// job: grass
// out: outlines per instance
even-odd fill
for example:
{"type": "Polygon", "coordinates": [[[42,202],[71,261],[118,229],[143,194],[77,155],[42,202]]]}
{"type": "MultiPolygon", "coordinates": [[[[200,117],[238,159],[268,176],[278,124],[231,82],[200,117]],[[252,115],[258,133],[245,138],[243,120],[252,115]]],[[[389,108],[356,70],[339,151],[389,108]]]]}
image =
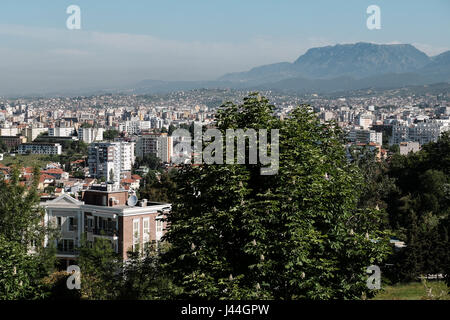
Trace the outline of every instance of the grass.
{"type": "Polygon", "coordinates": [[[4,154],[4,158],[3,161],[0,161],[4,166],[8,166],[15,165],[26,167],[33,167],[36,165],[41,168],[43,167],[51,161],[45,160],[49,158],[45,155],[32,154],[26,155],[22,155],[18,154],[17,153],[15,157],[13,157],[8,154],[4,154]]]}
{"type": "Polygon", "coordinates": [[[390,286],[385,286],[372,300],[429,300],[433,299],[446,300],[450,300],[449,289],[445,283],[441,281],[429,281],[425,283],[419,282],[413,282],[409,283],[397,284],[390,286]],[[431,287],[431,296],[427,292],[427,288],[430,289],[431,287]]]}

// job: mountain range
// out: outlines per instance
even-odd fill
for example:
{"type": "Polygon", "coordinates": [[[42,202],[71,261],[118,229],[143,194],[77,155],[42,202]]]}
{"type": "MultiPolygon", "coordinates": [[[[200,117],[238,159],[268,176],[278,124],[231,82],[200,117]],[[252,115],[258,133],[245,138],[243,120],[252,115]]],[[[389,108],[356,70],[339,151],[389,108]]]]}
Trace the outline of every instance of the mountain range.
{"type": "Polygon", "coordinates": [[[186,90],[198,88],[229,88],[254,90],[265,89],[292,91],[301,93],[316,92],[322,93],[369,88],[390,88],[446,82],[450,82],[450,50],[432,58],[410,44],[377,44],[360,42],[353,44],[341,44],[310,49],[293,62],[283,62],[257,67],[247,71],[227,74],[214,81],[179,81],[175,82],[165,81],[145,80],[135,85],[133,91],[140,93],[162,92],[176,90],[186,90]]]}

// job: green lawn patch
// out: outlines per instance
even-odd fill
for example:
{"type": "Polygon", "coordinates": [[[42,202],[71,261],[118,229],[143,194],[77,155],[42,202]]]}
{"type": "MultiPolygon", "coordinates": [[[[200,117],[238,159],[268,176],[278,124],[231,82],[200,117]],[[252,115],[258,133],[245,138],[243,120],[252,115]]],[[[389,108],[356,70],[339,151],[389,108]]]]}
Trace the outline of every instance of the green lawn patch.
{"type": "Polygon", "coordinates": [[[450,300],[449,289],[444,282],[440,281],[429,281],[425,284],[431,291],[431,295],[427,293],[427,289],[422,282],[413,282],[409,283],[397,284],[390,286],[386,286],[372,299],[377,300],[427,300],[431,299],[450,300]]]}

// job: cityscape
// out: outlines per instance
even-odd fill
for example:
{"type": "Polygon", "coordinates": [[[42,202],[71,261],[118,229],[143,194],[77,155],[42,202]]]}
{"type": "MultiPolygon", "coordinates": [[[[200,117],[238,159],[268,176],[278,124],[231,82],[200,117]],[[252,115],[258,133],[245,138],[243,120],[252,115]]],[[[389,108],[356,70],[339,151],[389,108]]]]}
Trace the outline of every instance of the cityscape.
{"type": "MultiPolygon", "coordinates": [[[[281,54],[257,59],[224,71],[222,67],[202,78],[188,75],[190,68],[180,69],[180,77],[165,78],[159,74],[167,62],[161,57],[161,69],[150,63],[148,76],[136,72],[133,62],[123,63],[133,81],[108,82],[108,71],[91,84],[100,68],[86,74],[86,84],[73,86],[42,71],[42,83],[26,80],[27,87],[19,88],[28,73],[18,67],[12,74],[4,64],[0,66],[11,81],[0,90],[0,300],[147,300],[194,301],[174,307],[173,315],[219,317],[230,315],[276,316],[270,303],[281,300],[449,300],[450,154],[450,43],[429,38],[440,45],[424,46],[421,31],[417,30],[417,40],[391,41],[379,14],[399,8],[380,0],[380,6],[362,5],[364,36],[343,38],[302,48],[290,62],[281,54]],[[236,306],[204,305],[202,301],[232,300],[236,306]],[[371,38],[377,31],[384,36],[371,38]]],[[[96,9],[81,0],[79,5],[67,4],[65,32],[97,32],[94,23],[82,31],[85,11],[96,9]]],[[[80,59],[79,70],[88,54],[72,50],[70,63],[80,59]]],[[[7,56],[12,65],[34,60],[31,52],[29,58],[7,56]]],[[[14,28],[10,25],[0,36],[7,46],[14,28]]],[[[449,5],[435,2],[429,12],[446,11],[449,5]]],[[[40,67],[29,70],[29,79],[33,78],[40,67]]],[[[43,60],[42,70],[54,64],[43,60]]],[[[298,49],[285,45],[286,54],[298,49]]],[[[422,4],[410,11],[418,15],[422,4]]],[[[277,6],[269,0],[262,5],[277,6]]],[[[55,70],[64,69],[54,61],[55,70]]],[[[205,62],[205,70],[214,69],[205,62]]],[[[402,39],[411,39],[409,32],[402,39]]],[[[206,40],[209,33],[201,31],[206,40]]]]}

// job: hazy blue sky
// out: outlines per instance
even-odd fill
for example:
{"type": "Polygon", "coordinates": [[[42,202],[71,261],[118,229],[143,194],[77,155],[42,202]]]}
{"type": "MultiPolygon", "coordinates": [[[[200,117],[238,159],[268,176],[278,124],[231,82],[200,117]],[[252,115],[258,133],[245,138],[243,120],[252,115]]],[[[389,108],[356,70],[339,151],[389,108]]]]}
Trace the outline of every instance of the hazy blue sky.
{"type": "Polygon", "coordinates": [[[351,43],[360,41],[382,43],[411,43],[431,56],[450,49],[450,0],[415,1],[411,0],[316,0],[312,1],[290,0],[122,0],[0,0],[0,94],[65,90],[72,88],[117,86],[136,82],[143,79],[180,80],[214,79],[227,72],[242,71],[263,64],[294,60],[309,48],[339,43],[351,43]],[[368,30],[366,26],[366,8],[373,3],[381,8],[381,30],[368,30]],[[66,25],[67,15],[66,8],[73,3],[81,8],[81,30],[67,30],[66,25]]]}

